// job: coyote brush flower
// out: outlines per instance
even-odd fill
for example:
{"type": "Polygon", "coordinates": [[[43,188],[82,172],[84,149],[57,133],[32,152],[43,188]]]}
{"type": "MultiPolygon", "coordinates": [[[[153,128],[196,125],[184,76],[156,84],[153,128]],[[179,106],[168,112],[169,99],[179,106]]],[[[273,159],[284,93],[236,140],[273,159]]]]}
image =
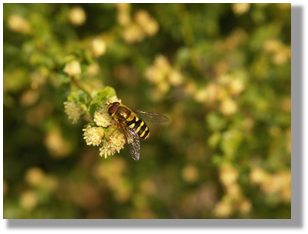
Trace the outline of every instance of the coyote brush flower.
{"type": "Polygon", "coordinates": [[[99,57],[104,54],[105,54],[106,50],[106,44],[104,40],[97,38],[92,41],[91,46],[92,52],[95,57],[99,57]]]}
{"type": "Polygon", "coordinates": [[[117,152],[118,154],[122,148],[123,149],[126,142],[125,137],[123,133],[117,130],[113,130],[113,133],[109,137],[104,140],[103,139],[103,143],[102,148],[101,146],[99,150],[100,152],[100,156],[105,156],[103,157],[107,158],[107,156],[113,155],[117,152]]]}
{"type": "Polygon", "coordinates": [[[10,30],[20,33],[30,33],[31,31],[31,27],[27,20],[26,20],[22,17],[18,15],[10,15],[7,20],[8,26],[10,30]]]}
{"type": "Polygon", "coordinates": [[[111,125],[115,124],[114,121],[108,113],[106,109],[103,108],[95,112],[94,117],[94,122],[95,122],[97,126],[106,127],[110,126],[111,125]]]}
{"type": "Polygon", "coordinates": [[[70,11],[68,15],[68,18],[71,23],[76,26],[80,26],[80,25],[84,24],[84,23],[86,20],[86,14],[84,10],[80,7],[73,7],[70,11]]]}
{"type": "Polygon", "coordinates": [[[105,129],[101,127],[95,127],[87,126],[87,128],[83,129],[84,133],[84,138],[86,142],[87,145],[99,146],[102,142],[102,139],[104,135],[105,129]]]}
{"type": "Polygon", "coordinates": [[[250,7],[250,3],[233,3],[232,5],[232,9],[235,14],[240,15],[241,15],[249,11],[250,7]]]}
{"type": "Polygon", "coordinates": [[[107,104],[114,101],[121,102],[115,95],[107,100],[105,108],[101,108],[96,111],[93,116],[94,123],[89,124],[83,129],[84,133],[83,135],[87,145],[97,146],[99,147],[100,155],[105,157],[119,153],[121,149],[123,149],[126,143],[126,140],[131,144],[131,139],[126,139],[125,137],[123,133],[119,127],[117,123],[109,114],[107,108],[107,104]]]}
{"type": "Polygon", "coordinates": [[[81,70],[80,63],[77,61],[71,61],[71,62],[66,64],[63,71],[69,76],[75,76],[81,74],[81,70]]]}
{"type": "Polygon", "coordinates": [[[68,118],[72,120],[73,124],[77,123],[78,119],[79,121],[80,116],[82,113],[82,107],[74,102],[73,102],[68,101],[64,102],[65,111],[68,116],[68,118]]]}

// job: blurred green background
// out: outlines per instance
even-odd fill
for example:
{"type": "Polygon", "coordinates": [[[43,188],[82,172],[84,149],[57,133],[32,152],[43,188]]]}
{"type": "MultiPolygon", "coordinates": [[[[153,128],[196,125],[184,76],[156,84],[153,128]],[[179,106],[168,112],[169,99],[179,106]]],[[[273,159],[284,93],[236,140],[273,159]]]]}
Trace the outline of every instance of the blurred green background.
{"type": "Polygon", "coordinates": [[[3,4],[3,108],[4,112],[3,133],[3,169],[4,218],[253,218],[291,218],[291,4],[240,4],[3,4]],[[151,138],[141,142],[141,157],[139,161],[132,160],[127,149],[106,159],[100,157],[98,148],[86,145],[82,133],[83,126],[90,121],[89,116],[82,117],[77,124],[72,124],[65,113],[63,104],[71,90],[77,89],[63,70],[66,64],[72,60],[80,62],[81,71],[79,82],[89,90],[107,86],[113,87],[124,104],[131,108],[166,114],[172,121],[167,125],[150,125],[151,138]]]}

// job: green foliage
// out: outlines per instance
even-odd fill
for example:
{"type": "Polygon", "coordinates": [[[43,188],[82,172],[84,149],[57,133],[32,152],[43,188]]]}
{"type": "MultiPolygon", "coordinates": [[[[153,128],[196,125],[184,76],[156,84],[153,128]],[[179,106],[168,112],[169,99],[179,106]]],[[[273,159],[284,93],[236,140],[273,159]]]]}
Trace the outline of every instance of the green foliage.
{"type": "Polygon", "coordinates": [[[3,4],[3,64],[4,160],[4,218],[291,218],[291,4],[242,4],[3,4]],[[83,132],[88,127],[101,136],[117,130],[113,125],[107,129],[93,123],[94,113],[104,107],[108,99],[117,96],[128,107],[167,115],[171,120],[169,124],[159,125],[149,125],[151,136],[147,141],[141,141],[140,161],[132,161],[127,148],[106,159],[100,156],[99,148],[91,146],[91,139],[85,142],[83,132]]]}
{"type": "Polygon", "coordinates": [[[112,97],[116,96],[116,92],[115,91],[112,87],[107,86],[103,89],[99,89],[95,90],[92,91],[91,95],[93,98],[88,108],[89,113],[92,119],[94,119],[94,113],[101,108],[103,108],[104,107],[107,100],[112,97]]]}

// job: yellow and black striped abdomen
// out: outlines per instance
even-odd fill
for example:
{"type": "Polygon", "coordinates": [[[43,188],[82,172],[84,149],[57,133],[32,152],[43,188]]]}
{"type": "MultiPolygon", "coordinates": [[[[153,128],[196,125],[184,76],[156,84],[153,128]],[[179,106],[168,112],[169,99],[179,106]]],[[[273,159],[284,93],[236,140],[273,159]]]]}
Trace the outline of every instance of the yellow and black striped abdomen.
{"type": "Polygon", "coordinates": [[[137,115],[132,112],[131,111],[131,115],[126,119],[126,123],[128,127],[133,129],[141,138],[146,139],[150,136],[150,132],[149,129],[144,121],[138,117],[137,116],[137,115]]]}

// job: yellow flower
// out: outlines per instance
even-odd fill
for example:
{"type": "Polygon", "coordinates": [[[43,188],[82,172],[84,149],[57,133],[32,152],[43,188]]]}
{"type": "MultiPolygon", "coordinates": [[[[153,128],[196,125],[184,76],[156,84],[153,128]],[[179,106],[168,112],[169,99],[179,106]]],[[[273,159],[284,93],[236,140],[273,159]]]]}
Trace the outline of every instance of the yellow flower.
{"type": "Polygon", "coordinates": [[[250,212],[252,208],[252,206],[251,202],[247,199],[243,199],[239,204],[238,208],[241,214],[246,214],[250,212]]]}
{"type": "Polygon", "coordinates": [[[87,126],[87,128],[83,129],[84,133],[84,138],[86,142],[87,145],[99,146],[102,142],[102,138],[103,138],[105,132],[104,128],[100,127],[95,127],[87,126]]]}
{"type": "Polygon", "coordinates": [[[238,177],[238,173],[235,169],[230,166],[223,166],[219,171],[219,177],[221,182],[226,186],[228,186],[232,184],[236,181],[238,177]]]}
{"type": "Polygon", "coordinates": [[[23,193],[22,193],[19,199],[19,202],[21,206],[25,209],[29,210],[33,210],[37,205],[38,201],[37,195],[32,191],[27,191],[23,193]]]}
{"type": "Polygon", "coordinates": [[[172,70],[168,75],[168,80],[171,85],[176,86],[181,85],[183,82],[183,77],[181,73],[177,70],[172,70]]]}
{"type": "Polygon", "coordinates": [[[86,14],[84,10],[80,7],[75,7],[71,9],[68,15],[69,20],[73,25],[78,26],[83,25],[86,20],[86,14]]]}
{"type": "Polygon", "coordinates": [[[164,73],[168,74],[168,72],[169,72],[171,68],[170,64],[168,60],[165,56],[161,55],[160,55],[155,58],[154,66],[158,68],[164,72],[164,73]]]}
{"type": "Polygon", "coordinates": [[[165,76],[165,74],[158,68],[154,66],[149,67],[146,71],[146,74],[145,75],[148,80],[152,83],[159,83],[159,82],[164,80],[165,76]]]}
{"type": "Polygon", "coordinates": [[[136,20],[136,23],[142,27],[144,26],[142,25],[146,25],[150,19],[151,18],[147,11],[143,10],[140,10],[136,12],[134,16],[135,22],[136,20]]]}
{"type": "Polygon", "coordinates": [[[188,165],[184,167],[182,171],[182,177],[185,182],[189,183],[193,183],[197,181],[199,177],[199,172],[197,167],[193,165],[188,165]]]}
{"type": "Polygon", "coordinates": [[[157,22],[144,10],[139,10],[135,15],[135,20],[136,22],[148,36],[152,36],[156,34],[159,28],[159,26],[157,22]]]}
{"type": "Polygon", "coordinates": [[[237,109],[237,105],[235,101],[230,98],[228,98],[224,99],[221,103],[220,107],[220,111],[225,115],[230,116],[228,115],[232,115],[236,113],[238,108],[237,109]]]}
{"type": "Polygon", "coordinates": [[[106,127],[111,126],[109,125],[114,125],[114,121],[105,108],[102,108],[94,113],[94,122],[95,122],[97,126],[106,127]]]}
{"type": "Polygon", "coordinates": [[[138,42],[142,41],[144,37],[144,33],[140,27],[141,26],[139,26],[135,24],[131,24],[125,28],[123,32],[122,36],[125,41],[126,42],[130,44],[137,42],[138,42]]]}
{"type": "Polygon", "coordinates": [[[244,88],[244,83],[239,79],[232,79],[229,84],[229,90],[232,95],[237,95],[241,93],[244,90],[245,86],[244,88]]]}
{"type": "Polygon", "coordinates": [[[113,134],[109,137],[108,142],[110,147],[115,149],[118,154],[122,148],[123,149],[126,142],[124,134],[120,131],[115,131],[114,134],[113,134]]]}
{"type": "Polygon", "coordinates": [[[51,156],[59,158],[65,157],[70,153],[72,149],[72,145],[69,141],[64,138],[60,130],[54,128],[53,130],[48,131],[44,140],[45,145],[49,152],[51,156]]]}
{"type": "Polygon", "coordinates": [[[124,26],[128,26],[131,22],[131,18],[129,12],[125,11],[120,11],[119,13],[118,11],[117,17],[117,21],[119,25],[124,26]]]}
{"type": "Polygon", "coordinates": [[[233,3],[232,5],[232,9],[235,14],[240,15],[246,13],[250,8],[250,3],[233,3]]]}
{"type": "Polygon", "coordinates": [[[253,184],[257,184],[264,183],[268,178],[268,173],[261,168],[257,167],[255,168],[253,168],[250,173],[249,178],[251,183],[253,184]]]}
{"type": "Polygon", "coordinates": [[[75,76],[81,74],[81,68],[79,62],[74,60],[75,61],[71,61],[71,62],[66,64],[64,69],[63,71],[69,76],[75,76]]]}
{"type": "Polygon", "coordinates": [[[164,81],[159,83],[158,83],[157,88],[163,95],[164,93],[165,95],[166,91],[167,93],[170,87],[169,83],[168,83],[164,81]]]}
{"type": "Polygon", "coordinates": [[[25,176],[25,181],[26,179],[27,183],[33,186],[36,186],[42,184],[45,178],[45,174],[41,168],[35,167],[31,167],[33,168],[28,169],[25,176]]]}
{"type": "Polygon", "coordinates": [[[201,102],[206,102],[207,98],[208,98],[208,94],[207,89],[208,88],[204,87],[202,88],[197,91],[196,92],[194,95],[195,100],[198,102],[203,103],[201,102]]]}
{"type": "Polygon", "coordinates": [[[222,218],[223,218],[227,217],[231,215],[233,211],[232,212],[232,208],[231,206],[228,202],[224,201],[221,201],[217,203],[214,209],[214,213],[217,217],[222,218]]]}
{"type": "Polygon", "coordinates": [[[159,24],[153,19],[149,20],[149,21],[145,27],[143,27],[144,32],[149,36],[153,36],[154,35],[158,32],[159,28],[159,24]]]}
{"type": "Polygon", "coordinates": [[[282,42],[276,39],[270,39],[266,40],[263,44],[263,49],[268,52],[276,52],[282,49],[283,47],[283,46],[282,42]]]}
{"type": "Polygon", "coordinates": [[[77,123],[82,113],[82,109],[83,110],[81,106],[73,102],[65,101],[67,102],[64,102],[65,111],[68,116],[69,119],[71,119],[73,124],[77,123]]]}
{"type": "Polygon", "coordinates": [[[18,15],[10,15],[7,20],[9,29],[16,32],[23,33],[29,33],[31,31],[31,27],[27,21],[25,19],[18,15]]]}
{"type": "Polygon", "coordinates": [[[131,10],[130,9],[130,3],[115,3],[115,5],[118,11],[123,12],[131,10]]]}
{"type": "Polygon", "coordinates": [[[113,155],[117,152],[119,153],[121,149],[123,149],[126,142],[125,137],[123,133],[119,131],[115,131],[115,129],[111,129],[112,133],[113,132],[111,136],[107,136],[106,139],[103,140],[103,146],[99,148],[100,154],[100,156],[104,156],[106,159],[108,155],[109,156],[113,155]]]}
{"type": "Polygon", "coordinates": [[[104,54],[105,54],[106,50],[106,43],[101,39],[94,39],[91,44],[92,52],[95,57],[99,57],[104,54]]]}
{"type": "Polygon", "coordinates": [[[233,183],[231,184],[226,187],[226,191],[229,196],[235,200],[239,199],[242,195],[241,188],[239,185],[240,184],[235,183],[233,183]]]}

